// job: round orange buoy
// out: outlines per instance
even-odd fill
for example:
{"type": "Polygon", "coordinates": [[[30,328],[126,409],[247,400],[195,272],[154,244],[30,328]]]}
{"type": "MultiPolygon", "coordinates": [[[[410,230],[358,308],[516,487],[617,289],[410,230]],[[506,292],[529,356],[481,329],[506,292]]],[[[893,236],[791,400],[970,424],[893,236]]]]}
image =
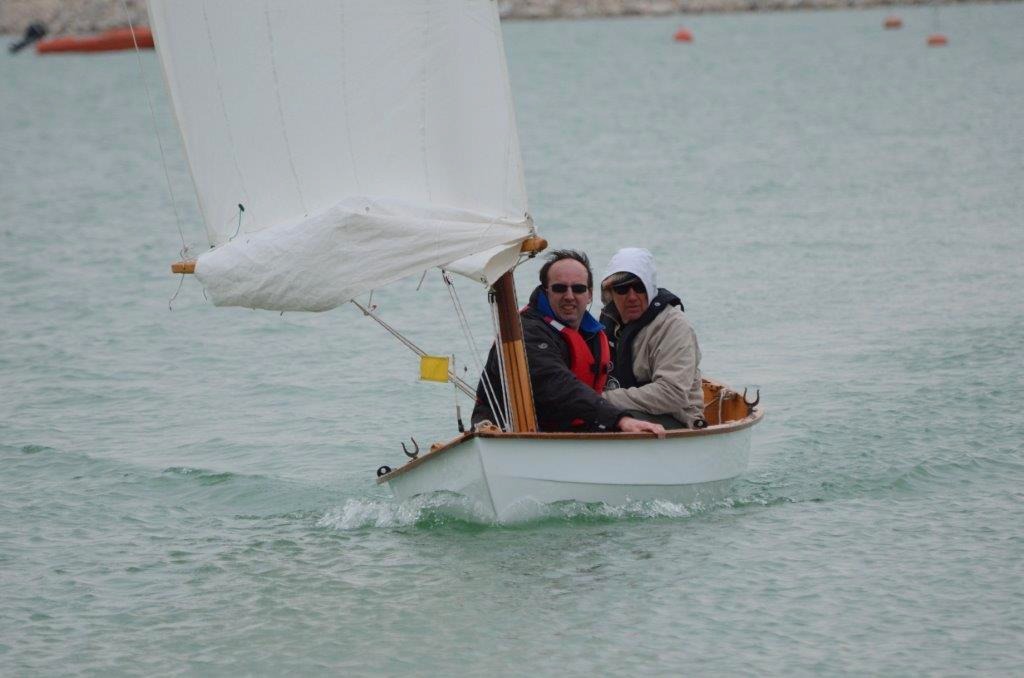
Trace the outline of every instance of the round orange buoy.
{"type": "Polygon", "coordinates": [[[683,28],[679,28],[674,35],[674,40],[678,42],[686,42],[688,43],[693,41],[693,36],[690,30],[683,28]]]}
{"type": "Polygon", "coordinates": [[[944,46],[949,42],[946,36],[942,34],[933,34],[927,37],[927,46],[944,46]]]}
{"type": "Polygon", "coordinates": [[[891,15],[885,18],[883,25],[885,29],[898,29],[902,27],[902,21],[900,17],[891,15]]]}

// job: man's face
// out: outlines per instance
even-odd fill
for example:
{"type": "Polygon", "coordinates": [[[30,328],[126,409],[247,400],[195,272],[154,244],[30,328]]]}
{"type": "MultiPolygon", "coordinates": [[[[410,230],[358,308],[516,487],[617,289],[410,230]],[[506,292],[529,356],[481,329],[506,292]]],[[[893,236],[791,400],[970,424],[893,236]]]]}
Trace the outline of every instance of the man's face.
{"type": "Polygon", "coordinates": [[[638,279],[631,282],[612,286],[613,302],[623,323],[629,323],[639,318],[644,312],[648,305],[648,297],[643,283],[638,279]]]}
{"type": "Polygon", "coordinates": [[[586,267],[581,263],[572,259],[564,259],[554,263],[548,271],[546,289],[547,298],[552,308],[562,321],[575,329],[579,328],[585,312],[591,301],[591,291],[587,285],[588,275],[586,267]],[[573,285],[579,291],[573,291],[573,285]]]}

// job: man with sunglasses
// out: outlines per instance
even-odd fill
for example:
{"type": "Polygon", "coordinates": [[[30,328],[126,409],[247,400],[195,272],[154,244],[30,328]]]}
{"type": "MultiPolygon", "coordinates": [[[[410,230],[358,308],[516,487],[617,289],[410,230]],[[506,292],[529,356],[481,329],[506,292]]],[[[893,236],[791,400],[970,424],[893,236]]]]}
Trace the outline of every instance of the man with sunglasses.
{"type": "MultiPolygon", "coordinates": [[[[603,328],[587,311],[592,299],[593,275],[587,255],[573,250],[556,250],[549,255],[539,274],[541,284],[532,293],[528,304],[521,312],[524,341],[538,423],[541,431],[571,431],[588,432],[615,431],[664,433],[663,426],[628,416],[623,408],[612,405],[602,397],[610,362],[610,348],[603,328]]],[[[472,417],[474,426],[486,420],[497,422],[491,404],[500,411],[503,407],[496,350],[492,347],[485,370],[477,389],[477,400],[472,417]]]]}
{"type": "Polygon", "coordinates": [[[600,320],[609,332],[609,340],[614,349],[613,366],[605,396],[609,402],[628,411],[630,415],[661,423],[667,429],[692,428],[706,425],[703,416],[703,391],[699,364],[701,356],[695,333],[686,318],[679,298],[667,290],[657,287],[654,257],[648,250],[640,248],[623,248],[611,258],[602,283],[602,300],[605,304],[600,320]]]}

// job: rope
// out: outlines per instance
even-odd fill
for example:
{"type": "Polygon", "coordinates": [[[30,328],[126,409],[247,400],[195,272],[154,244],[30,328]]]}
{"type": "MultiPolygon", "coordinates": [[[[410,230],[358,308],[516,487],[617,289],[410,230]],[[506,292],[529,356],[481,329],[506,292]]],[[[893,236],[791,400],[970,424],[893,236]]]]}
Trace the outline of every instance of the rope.
{"type": "MultiPolygon", "coordinates": [[[[373,319],[396,338],[404,345],[419,356],[423,357],[428,354],[383,320],[372,310],[365,307],[354,299],[349,301],[362,311],[364,315],[373,319]]],[[[449,380],[458,388],[471,398],[475,398],[475,392],[465,381],[459,378],[450,367],[448,373],[449,380]]]]}
{"type": "Polygon", "coordinates": [[[457,315],[462,330],[467,342],[471,356],[481,376],[481,382],[491,411],[496,417],[500,416],[497,406],[497,399],[494,394],[493,386],[480,357],[471,327],[454,285],[454,281],[446,271],[442,270],[441,272],[457,315]]]}
{"type": "Polygon", "coordinates": [[[506,375],[503,352],[501,348],[502,339],[497,314],[497,310],[493,295],[489,295],[489,304],[491,312],[493,330],[496,338],[495,350],[498,361],[500,380],[502,389],[505,421],[506,425],[503,430],[510,431],[512,419],[508,386],[506,375]]]}
{"type": "Polygon", "coordinates": [[[175,292],[169,300],[168,303],[169,311],[173,311],[173,303],[176,299],[182,289],[185,278],[185,273],[180,276],[179,284],[175,292]]]}
{"type": "Polygon", "coordinates": [[[171,180],[169,175],[167,159],[160,135],[151,94],[145,76],[139,48],[130,14],[125,0],[120,1],[130,29],[136,54],[140,77],[145,90],[153,127],[160,153],[163,170],[177,225],[182,244],[181,257],[185,257],[189,249],[185,239],[180,215],[178,211],[171,180]]]}
{"type": "Polygon", "coordinates": [[[227,240],[232,241],[236,237],[240,231],[240,228],[242,224],[242,219],[245,208],[242,203],[238,203],[238,210],[239,208],[238,217],[238,224],[235,233],[227,240]]]}
{"type": "MultiPolygon", "coordinates": [[[[139,47],[130,13],[127,6],[126,0],[121,0],[121,5],[130,30],[136,55],[140,79],[144,87],[154,133],[158,144],[164,176],[182,246],[179,255],[181,259],[185,260],[189,258],[189,247],[185,238],[182,222],[169,173],[165,150],[160,135],[151,93],[148,87],[141,58],[141,51],[139,47]]],[[[173,305],[183,286],[185,274],[181,274],[178,287],[168,302],[169,310],[173,311],[173,305]]]]}
{"type": "Polygon", "coordinates": [[[267,41],[270,70],[274,84],[274,93],[277,106],[277,112],[281,127],[281,137],[284,143],[291,172],[295,185],[297,196],[304,212],[308,217],[309,210],[295,164],[294,155],[289,137],[287,133],[288,127],[286,123],[277,66],[276,51],[276,45],[270,17],[270,7],[264,7],[264,17],[267,33],[267,41]]]}

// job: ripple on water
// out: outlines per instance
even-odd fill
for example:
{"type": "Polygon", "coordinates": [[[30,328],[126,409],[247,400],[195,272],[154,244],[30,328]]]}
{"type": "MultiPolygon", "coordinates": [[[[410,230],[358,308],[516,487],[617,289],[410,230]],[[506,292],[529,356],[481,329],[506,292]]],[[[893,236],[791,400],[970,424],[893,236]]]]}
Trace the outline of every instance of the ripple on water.
{"type": "Polygon", "coordinates": [[[216,485],[228,482],[237,477],[236,474],[228,472],[213,472],[200,469],[185,467],[171,467],[164,470],[164,473],[176,475],[195,480],[201,485],[216,485]]]}

